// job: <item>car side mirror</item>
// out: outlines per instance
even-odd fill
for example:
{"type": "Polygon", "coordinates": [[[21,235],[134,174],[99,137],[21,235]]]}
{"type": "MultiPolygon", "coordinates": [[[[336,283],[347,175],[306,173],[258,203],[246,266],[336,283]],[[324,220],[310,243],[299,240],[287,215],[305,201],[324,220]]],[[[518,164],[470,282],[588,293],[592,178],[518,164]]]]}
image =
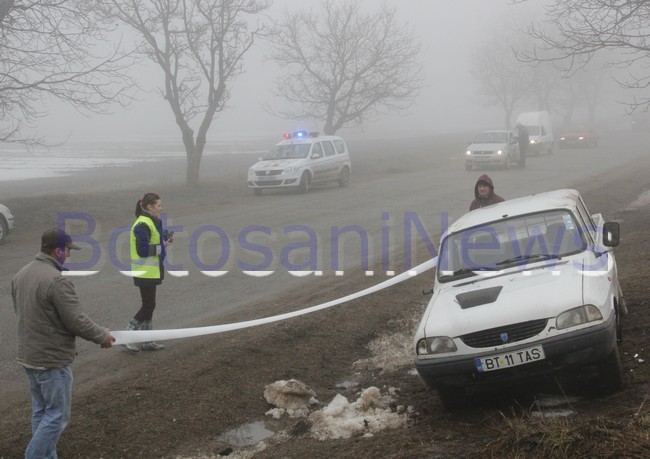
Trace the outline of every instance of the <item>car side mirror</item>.
{"type": "Polygon", "coordinates": [[[603,245],[609,247],[614,247],[619,245],[620,239],[620,224],[617,222],[606,222],[603,226],[602,234],[603,238],[603,245]]]}
{"type": "Polygon", "coordinates": [[[318,153],[312,153],[311,158],[314,159],[321,158],[322,156],[322,154],[318,153]]]}

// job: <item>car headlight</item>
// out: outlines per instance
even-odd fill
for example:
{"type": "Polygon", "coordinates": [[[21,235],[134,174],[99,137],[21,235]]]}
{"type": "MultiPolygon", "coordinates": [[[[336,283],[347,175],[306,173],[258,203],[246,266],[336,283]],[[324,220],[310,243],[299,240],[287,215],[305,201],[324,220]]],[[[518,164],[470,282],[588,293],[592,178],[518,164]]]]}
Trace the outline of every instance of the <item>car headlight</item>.
{"type": "Polygon", "coordinates": [[[429,338],[425,338],[418,341],[416,348],[417,355],[424,355],[456,352],[457,348],[452,339],[448,337],[433,337],[429,338]]]}
{"type": "Polygon", "coordinates": [[[530,142],[530,144],[534,144],[537,142],[533,139],[531,139],[530,142]]]}
{"type": "Polygon", "coordinates": [[[603,320],[603,316],[596,306],[592,305],[585,305],[571,309],[560,314],[556,320],[556,328],[560,330],[576,326],[595,321],[603,320]]]}
{"type": "Polygon", "coordinates": [[[255,173],[254,168],[253,170],[252,168],[248,170],[248,176],[250,177],[255,175],[255,173]]]}
{"type": "Polygon", "coordinates": [[[578,140],[579,139],[580,140],[584,140],[584,136],[579,136],[578,140]]]}
{"type": "Polygon", "coordinates": [[[471,150],[467,150],[466,153],[466,155],[470,156],[472,155],[472,151],[471,150]]]}
{"type": "Polygon", "coordinates": [[[503,150],[497,150],[496,153],[497,155],[501,155],[503,152],[503,150]]]}
{"type": "Polygon", "coordinates": [[[297,172],[300,168],[296,166],[291,166],[293,167],[288,167],[283,170],[283,173],[293,173],[297,172]]]}

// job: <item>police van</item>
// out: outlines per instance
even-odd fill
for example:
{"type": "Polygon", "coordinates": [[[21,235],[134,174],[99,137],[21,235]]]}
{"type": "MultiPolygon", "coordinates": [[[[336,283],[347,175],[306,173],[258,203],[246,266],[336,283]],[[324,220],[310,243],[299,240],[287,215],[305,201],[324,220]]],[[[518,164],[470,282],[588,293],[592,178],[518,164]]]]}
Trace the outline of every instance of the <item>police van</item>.
{"type": "Polygon", "coordinates": [[[275,145],[255,164],[248,170],[248,186],[257,196],[265,189],[271,189],[294,188],[303,193],[307,193],[312,185],[333,182],[343,187],[348,185],[351,173],[351,164],[348,150],[346,144],[342,138],[337,136],[322,136],[316,132],[298,131],[293,133],[284,135],[284,140],[275,145]]]}

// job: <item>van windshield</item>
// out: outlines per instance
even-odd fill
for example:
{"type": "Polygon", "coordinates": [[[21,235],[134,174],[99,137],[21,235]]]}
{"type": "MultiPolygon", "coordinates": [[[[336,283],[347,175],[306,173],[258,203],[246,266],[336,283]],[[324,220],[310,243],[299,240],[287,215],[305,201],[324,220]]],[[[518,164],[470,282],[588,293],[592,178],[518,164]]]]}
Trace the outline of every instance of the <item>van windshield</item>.
{"type": "Polygon", "coordinates": [[[268,152],[264,155],[263,160],[289,159],[295,159],[306,158],[308,155],[310,150],[311,144],[305,143],[300,144],[296,144],[276,145],[268,152]]]}
{"type": "Polygon", "coordinates": [[[537,125],[534,125],[530,126],[526,126],[529,134],[530,135],[538,136],[541,135],[541,126],[537,125]]]}

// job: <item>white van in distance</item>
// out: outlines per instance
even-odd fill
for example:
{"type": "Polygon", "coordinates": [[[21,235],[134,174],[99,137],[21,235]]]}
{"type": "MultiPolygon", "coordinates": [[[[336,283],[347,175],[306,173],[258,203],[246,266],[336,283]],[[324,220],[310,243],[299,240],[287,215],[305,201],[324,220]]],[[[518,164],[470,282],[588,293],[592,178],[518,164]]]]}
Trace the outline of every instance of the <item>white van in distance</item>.
{"type": "Polygon", "coordinates": [[[538,154],[546,153],[551,155],[553,151],[554,138],[550,115],[548,111],[539,111],[535,112],[522,112],[517,118],[516,124],[520,124],[527,127],[529,135],[529,145],[528,152],[538,154]]]}
{"type": "Polygon", "coordinates": [[[248,170],[248,186],[257,196],[265,189],[294,188],[303,193],[309,192],[311,185],[329,182],[337,182],[341,188],[348,185],[351,172],[351,164],[348,150],[343,138],[336,136],[321,136],[316,132],[297,131],[291,134],[284,134],[285,139],[274,146],[255,164],[248,170]]]}

